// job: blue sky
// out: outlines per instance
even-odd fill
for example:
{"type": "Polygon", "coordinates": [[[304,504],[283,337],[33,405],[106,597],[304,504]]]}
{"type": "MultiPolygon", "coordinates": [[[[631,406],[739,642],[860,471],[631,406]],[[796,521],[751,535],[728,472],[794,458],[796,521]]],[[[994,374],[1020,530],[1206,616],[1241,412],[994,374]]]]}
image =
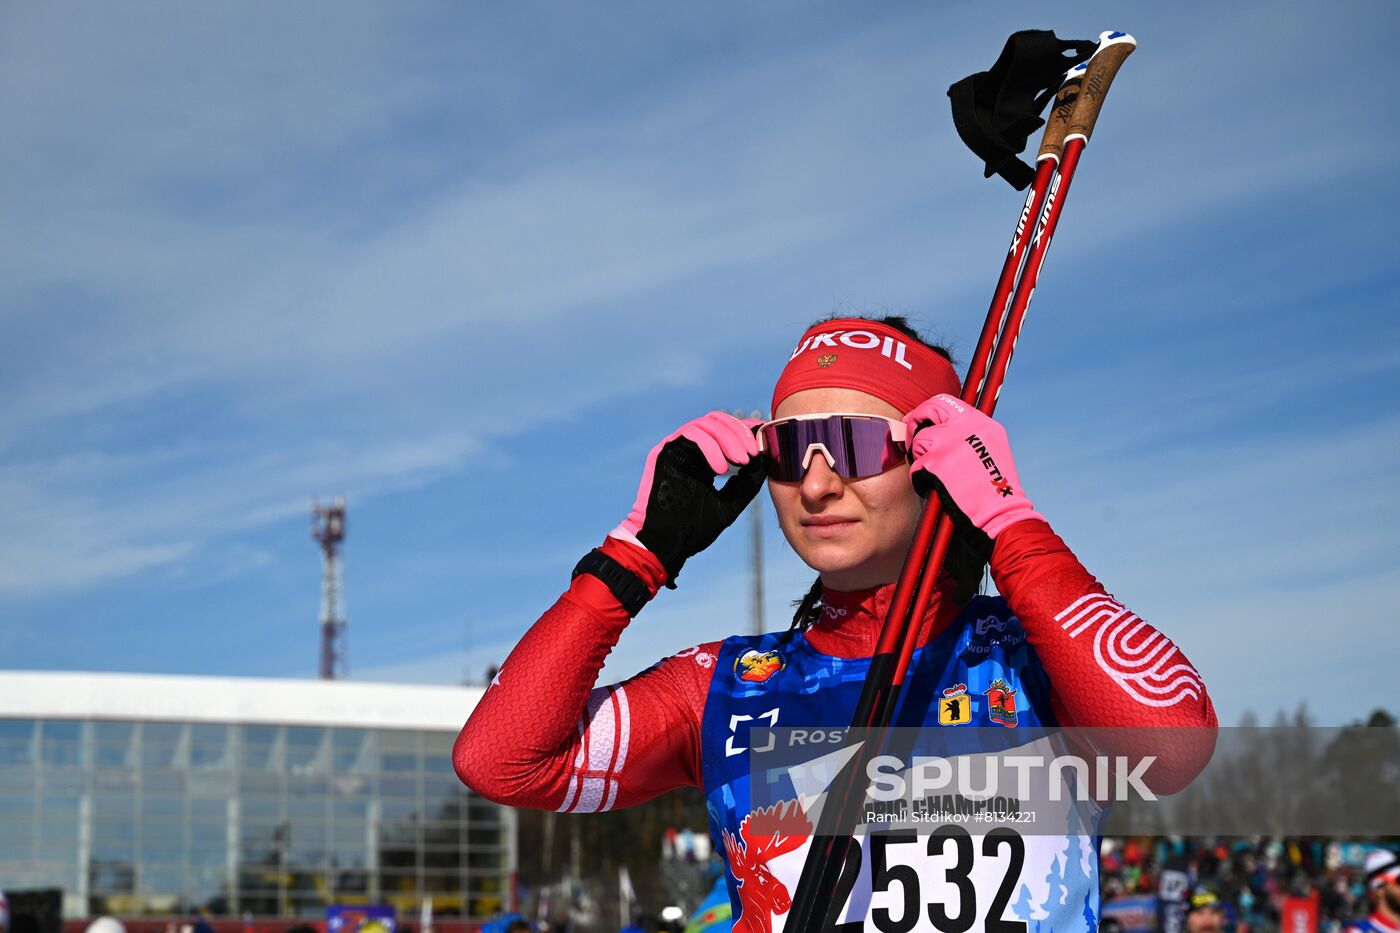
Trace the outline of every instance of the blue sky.
{"type": "MultiPolygon", "coordinates": [[[[1400,710],[1394,629],[1400,592],[1400,316],[1392,104],[1400,73],[1389,48],[1400,18],[1393,5],[1075,4],[1053,20],[1032,4],[607,4],[147,4],[7,5],[0,24],[0,667],[313,677],[316,668],[320,557],[308,536],[308,499],[343,492],[351,503],[346,559],[352,676],[428,683],[480,678],[565,585],[572,564],[627,512],[646,450],[682,421],[714,408],[764,408],[777,370],[806,322],[834,311],[906,313],[967,360],[1021,197],[981,171],[952,131],[943,89],[990,64],[1011,30],[1040,26],[1082,37],[1121,27],[1139,38],[1081,166],[999,410],[1034,502],[1114,594],[1176,639],[1202,670],[1226,722],[1306,702],[1323,722],[1344,723],[1378,705],[1400,710]]],[[[619,679],[671,651],[748,627],[747,533],[726,536],[628,630],[604,674],[619,679]]],[[[775,626],[811,580],[767,515],[768,619],[775,626]]]]}

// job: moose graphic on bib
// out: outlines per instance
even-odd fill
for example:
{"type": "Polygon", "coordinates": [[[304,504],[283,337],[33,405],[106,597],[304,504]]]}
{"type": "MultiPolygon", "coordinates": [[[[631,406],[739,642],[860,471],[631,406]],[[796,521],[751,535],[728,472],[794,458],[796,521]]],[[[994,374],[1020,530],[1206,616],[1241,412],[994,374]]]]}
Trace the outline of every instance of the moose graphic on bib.
{"type": "Polygon", "coordinates": [[[772,873],[768,864],[772,859],[804,848],[814,827],[796,800],[780,803],[755,811],[744,818],[740,826],[739,840],[726,829],[722,834],[730,869],[736,880],[743,909],[733,928],[740,933],[772,933],[772,916],[786,914],[792,903],[789,887],[772,873]],[[759,817],[757,825],[774,832],[764,833],[755,830],[754,817],[759,817]]]}

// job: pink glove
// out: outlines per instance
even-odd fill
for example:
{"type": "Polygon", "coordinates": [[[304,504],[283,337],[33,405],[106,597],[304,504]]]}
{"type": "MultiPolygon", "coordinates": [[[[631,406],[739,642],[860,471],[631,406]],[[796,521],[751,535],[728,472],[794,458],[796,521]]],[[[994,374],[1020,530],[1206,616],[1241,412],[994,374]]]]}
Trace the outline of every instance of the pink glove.
{"type": "Polygon", "coordinates": [[[944,507],[955,520],[972,524],[993,541],[1007,526],[1026,519],[1042,520],[1021,487],[1005,430],[989,416],[953,396],[942,393],[920,404],[904,417],[914,461],[910,471],[917,491],[926,497],[930,491],[936,491],[944,507]]]}
{"type": "Polygon", "coordinates": [[[654,447],[647,458],[636,502],[628,516],[609,536],[637,544],[652,552],[663,564],[672,583],[687,559],[705,549],[736,519],[764,483],[764,471],[753,429],[762,422],[756,419],[741,420],[717,410],[685,424],[654,447]],[[732,464],[740,470],[716,490],[715,479],[728,473],[732,464]]]}

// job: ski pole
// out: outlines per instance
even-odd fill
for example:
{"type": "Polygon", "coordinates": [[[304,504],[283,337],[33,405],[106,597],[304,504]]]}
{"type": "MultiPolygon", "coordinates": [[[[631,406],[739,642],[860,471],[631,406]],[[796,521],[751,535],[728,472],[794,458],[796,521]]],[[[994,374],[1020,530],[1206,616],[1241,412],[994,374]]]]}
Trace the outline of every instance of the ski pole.
{"type": "MultiPolygon", "coordinates": [[[[915,605],[926,605],[953,532],[951,522],[943,516],[937,499],[930,499],[926,506],[898,581],[852,720],[852,728],[873,728],[889,720],[915,640],[909,631],[915,605]],[[921,572],[928,565],[934,572],[921,572]]],[[[1067,75],[1058,91],[1056,107],[1046,125],[1034,181],[1023,204],[964,384],[963,395],[975,394],[983,382],[1002,327],[1009,316],[1017,282],[1049,187],[1054,178],[1058,155],[1068,129],[1070,112],[1078,82],[1067,75]]],[[[860,798],[858,783],[867,755],[860,754],[840,772],[827,790],[820,827],[816,829],[784,928],[800,932],[819,929],[831,909],[841,909],[832,903],[853,840],[849,834],[836,831],[854,802],[860,798]]]]}
{"type": "MultiPolygon", "coordinates": [[[[1089,60],[1070,69],[1060,92],[1038,156],[1037,180],[1049,168],[1052,175],[1010,304],[997,330],[994,352],[982,371],[978,363],[986,360],[984,342],[996,308],[992,307],[960,397],[990,416],[994,412],[1021,329],[1082,152],[1092,131],[1112,80],[1137,43],[1126,33],[1106,31],[1100,35],[1098,48],[1089,60]]],[[[914,569],[920,581],[911,607],[891,641],[900,647],[893,686],[884,697],[885,710],[876,712],[871,725],[878,728],[889,723],[914,647],[912,620],[923,618],[952,537],[952,522],[939,514],[930,555],[914,569]]],[[[910,570],[918,545],[917,541],[904,568],[910,570]]]]}
{"type": "MultiPolygon", "coordinates": [[[[1072,69],[1062,85],[1038,155],[1036,178],[1020,217],[961,396],[989,415],[994,410],[1009,362],[1081,153],[1088,140],[1113,77],[1136,45],[1130,35],[1106,31],[1089,61],[1072,69]],[[1030,216],[1037,216],[1034,237],[1024,243],[1025,225],[1030,216]]],[[[903,566],[851,724],[855,729],[882,728],[890,722],[915,645],[913,619],[923,617],[951,539],[953,527],[935,499],[928,500],[907,559],[903,566]]],[[[784,929],[786,933],[817,933],[832,924],[844,905],[835,897],[854,841],[848,832],[837,833],[863,795],[861,778],[876,749],[867,740],[832,782],[822,809],[822,825],[812,840],[784,929]]]]}
{"type": "MultiPolygon", "coordinates": [[[[916,603],[926,605],[951,537],[952,527],[935,499],[928,500],[898,580],[851,723],[853,728],[873,728],[890,717],[908,662],[914,639],[908,632],[916,603]],[[930,566],[934,572],[923,574],[923,567],[930,566]]],[[[1067,75],[1058,92],[1056,106],[1046,125],[1034,180],[1023,204],[964,384],[963,396],[977,392],[983,382],[1003,324],[1009,316],[1019,274],[1047,192],[1054,177],[1059,152],[1068,129],[1070,109],[1077,84],[1067,75]]],[[[867,755],[861,754],[840,771],[826,792],[820,827],[816,828],[785,925],[785,930],[816,932],[836,905],[832,903],[853,840],[849,834],[836,831],[854,801],[859,799],[857,784],[867,755]]]]}
{"type": "Polygon", "coordinates": [[[1036,233],[1031,242],[1024,270],[1017,285],[1005,329],[1010,335],[1010,340],[1000,339],[990,366],[987,383],[976,401],[979,409],[988,414],[994,411],[1024,317],[1032,297],[1071,182],[1081,156],[1095,125],[1108,89],[1122,64],[1137,46],[1133,36],[1119,32],[1106,32],[1101,35],[1099,48],[1090,60],[1070,71],[1083,69],[1081,86],[1070,115],[1058,171],[1048,193],[1036,233]]]}

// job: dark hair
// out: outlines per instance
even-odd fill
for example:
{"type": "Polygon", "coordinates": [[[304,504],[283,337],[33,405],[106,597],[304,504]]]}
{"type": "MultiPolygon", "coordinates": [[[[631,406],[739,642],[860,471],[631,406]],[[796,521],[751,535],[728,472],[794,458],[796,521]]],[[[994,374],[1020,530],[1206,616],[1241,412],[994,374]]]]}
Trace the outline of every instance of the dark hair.
{"type": "MultiPolygon", "coordinates": [[[[972,529],[956,528],[942,569],[957,582],[954,599],[958,605],[963,605],[980,591],[989,555],[982,541],[985,537],[972,529]]],[[[836,314],[810,325],[848,317],[884,324],[915,340],[952,362],[953,356],[948,348],[928,341],[901,315],[886,315],[879,317],[836,314]]],[[[791,625],[791,629],[804,630],[820,619],[822,608],[822,583],[819,575],[805,595],[793,603],[796,608],[791,625]]]]}

